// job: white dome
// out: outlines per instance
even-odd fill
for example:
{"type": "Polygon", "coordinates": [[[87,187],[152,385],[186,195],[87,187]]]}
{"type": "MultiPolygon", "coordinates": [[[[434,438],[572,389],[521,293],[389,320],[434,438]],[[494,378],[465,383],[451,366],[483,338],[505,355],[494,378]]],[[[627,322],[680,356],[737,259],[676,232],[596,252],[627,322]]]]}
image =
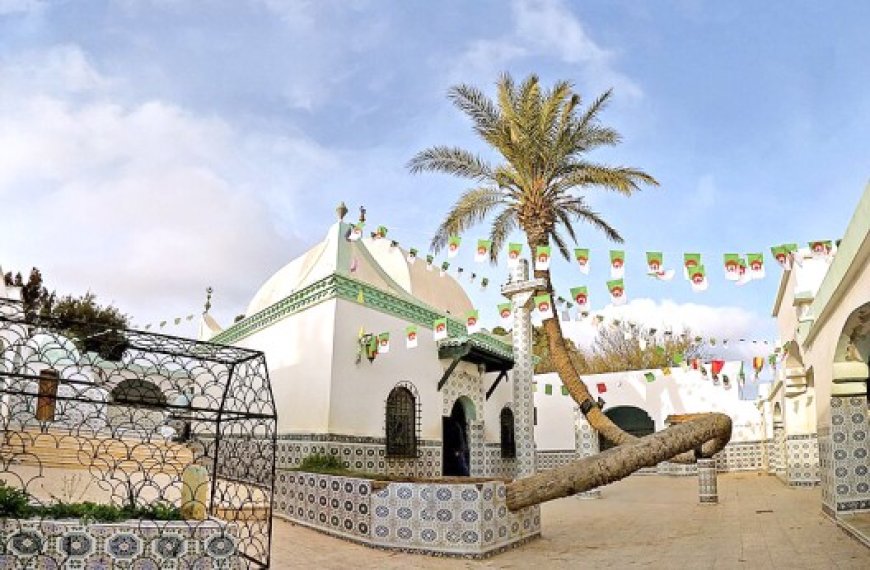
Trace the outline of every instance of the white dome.
{"type": "Polygon", "coordinates": [[[455,316],[463,316],[474,307],[462,286],[450,275],[441,276],[437,267],[427,271],[425,261],[419,259],[413,264],[407,263],[405,251],[398,247],[390,247],[390,240],[366,238],[353,242],[346,240],[347,224],[336,223],[329,230],[324,240],[280,269],[264,283],[249,304],[246,315],[250,316],[264,309],[319,280],[336,273],[358,280],[398,296],[410,296],[439,312],[448,312],[455,316]]]}

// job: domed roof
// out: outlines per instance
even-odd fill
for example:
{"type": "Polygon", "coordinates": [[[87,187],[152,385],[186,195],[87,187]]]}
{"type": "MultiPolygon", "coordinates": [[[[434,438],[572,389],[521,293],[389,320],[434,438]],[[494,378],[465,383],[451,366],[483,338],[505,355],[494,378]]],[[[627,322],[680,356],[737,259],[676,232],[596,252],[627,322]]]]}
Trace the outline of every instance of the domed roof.
{"type": "Polygon", "coordinates": [[[389,239],[364,238],[358,241],[349,241],[345,238],[351,225],[338,222],[330,228],[325,239],[280,269],[264,283],[249,304],[246,314],[250,316],[268,307],[292,294],[330,275],[339,274],[358,280],[400,297],[411,297],[439,312],[448,312],[455,316],[461,316],[473,309],[473,305],[462,286],[450,275],[441,275],[437,268],[428,270],[423,259],[411,264],[407,262],[405,251],[398,247],[392,247],[389,239]]]}

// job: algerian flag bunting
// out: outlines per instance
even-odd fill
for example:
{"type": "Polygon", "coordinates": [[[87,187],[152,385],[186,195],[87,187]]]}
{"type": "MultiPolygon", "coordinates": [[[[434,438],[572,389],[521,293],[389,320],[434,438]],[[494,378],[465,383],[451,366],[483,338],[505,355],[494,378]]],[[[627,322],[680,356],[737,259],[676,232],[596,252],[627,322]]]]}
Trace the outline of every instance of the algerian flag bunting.
{"type": "Polygon", "coordinates": [[[700,257],[701,257],[699,253],[684,253],[684,277],[689,280],[691,280],[690,271],[694,268],[700,265],[700,257]]]}
{"type": "Polygon", "coordinates": [[[616,306],[625,304],[627,300],[624,289],[624,279],[618,279],[607,281],[607,286],[610,293],[612,305],[618,305],[616,306]]]}
{"type": "Polygon", "coordinates": [[[479,263],[485,262],[489,256],[491,247],[491,240],[479,239],[477,245],[476,253],[475,257],[475,261],[479,263]]]}
{"type": "Polygon", "coordinates": [[[762,253],[748,253],[747,256],[748,273],[751,279],[761,279],[765,277],[765,273],[763,255],[762,253]]]}
{"type": "Polygon", "coordinates": [[[741,257],[738,260],[739,267],[738,272],[738,279],[735,284],[738,286],[742,286],[752,280],[752,277],[747,268],[746,260],[741,257]]]}
{"type": "Polygon", "coordinates": [[[479,314],[479,310],[472,310],[467,313],[466,318],[466,326],[468,334],[473,334],[480,331],[479,314]]]}
{"type": "Polygon", "coordinates": [[[689,278],[693,291],[698,292],[707,290],[708,286],[705,269],[703,265],[697,265],[689,268],[689,278]]]}
{"type": "Polygon", "coordinates": [[[427,270],[431,271],[433,270],[434,258],[432,255],[427,255],[426,259],[427,265],[427,270]]]}
{"type": "Polygon", "coordinates": [[[411,264],[415,263],[416,259],[417,259],[418,251],[416,248],[411,248],[408,252],[407,257],[407,261],[411,264]]]}
{"type": "Polygon", "coordinates": [[[664,269],[663,258],[662,252],[646,252],[648,271],[648,275],[662,281],[670,281],[674,275],[674,271],[664,269]]]}
{"type": "Polygon", "coordinates": [[[378,352],[384,354],[388,353],[390,349],[390,332],[385,332],[378,335],[378,352]]]}
{"type": "Polygon", "coordinates": [[[459,248],[461,241],[461,236],[449,236],[448,241],[447,254],[448,258],[453,258],[458,254],[459,248]]]}
{"type": "Polygon", "coordinates": [[[814,258],[818,259],[829,260],[831,256],[833,248],[832,241],[828,240],[816,241],[809,242],[809,247],[814,258]]]}
{"type": "Polygon", "coordinates": [[[580,269],[581,273],[585,274],[589,274],[589,249],[583,248],[574,249],[575,260],[576,260],[580,269]]]}
{"type": "Polygon", "coordinates": [[[535,254],[535,262],[534,269],[537,271],[544,271],[548,270],[550,266],[551,250],[551,246],[537,246],[535,254]]]}
{"type": "Polygon", "coordinates": [[[416,325],[410,325],[406,327],[406,348],[411,349],[418,347],[418,338],[417,340],[418,329],[416,325]]]}
{"type": "Polygon", "coordinates": [[[543,294],[534,297],[534,304],[541,319],[544,320],[549,319],[554,317],[552,306],[552,300],[550,294],[543,294]]]}
{"type": "Polygon", "coordinates": [[[440,271],[440,276],[444,276],[448,270],[450,265],[450,263],[446,261],[442,263],[440,271]]]}
{"type": "Polygon", "coordinates": [[[509,243],[508,250],[508,266],[513,268],[518,266],[522,251],[523,245],[519,243],[509,243]]]}
{"type": "Polygon", "coordinates": [[[624,267],[625,255],[623,250],[610,250],[610,271],[611,279],[621,279],[624,275],[624,267]]]}
{"type": "Polygon", "coordinates": [[[497,308],[501,319],[502,325],[506,328],[511,328],[513,323],[512,312],[512,306],[510,302],[497,305],[497,308]]]}
{"type": "Polygon", "coordinates": [[[725,278],[729,281],[738,281],[740,278],[740,272],[739,255],[735,253],[727,253],[722,257],[724,258],[725,278]]]}
{"type": "Polygon", "coordinates": [[[579,286],[570,289],[571,296],[577,304],[579,310],[586,308],[588,304],[588,291],[586,286],[579,286]]]}
{"type": "Polygon", "coordinates": [[[388,232],[388,228],[382,225],[377,227],[377,229],[375,233],[375,238],[380,239],[380,238],[384,238],[386,237],[388,232]]]}
{"type": "Polygon", "coordinates": [[[433,339],[437,341],[440,340],[446,339],[448,335],[447,330],[447,318],[439,318],[434,321],[433,326],[433,339]]]}
{"type": "Polygon", "coordinates": [[[648,383],[650,383],[656,380],[655,375],[653,372],[647,372],[643,374],[645,379],[648,383]]]}
{"type": "Polygon", "coordinates": [[[348,241],[357,241],[361,239],[363,234],[364,222],[360,222],[356,224],[352,224],[348,236],[348,241]]]}

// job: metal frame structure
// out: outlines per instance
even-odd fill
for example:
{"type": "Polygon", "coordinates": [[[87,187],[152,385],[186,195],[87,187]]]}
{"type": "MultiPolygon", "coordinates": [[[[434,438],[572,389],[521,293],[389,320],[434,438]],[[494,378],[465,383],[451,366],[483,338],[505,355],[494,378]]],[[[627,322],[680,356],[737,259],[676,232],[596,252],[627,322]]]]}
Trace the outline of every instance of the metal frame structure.
{"type": "Polygon", "coordinates": [[[187,526],[223,524],[235,534],[236,554],[243,568],[269,568],[272,530],[272,500],[274,492],[277,415],[263,352],[147,332],[109,327],[96,323],[76,323],[75,328],[50,318],[25,316],[21,302],[0,298],[0,481],[27,492],[33,502],[48,505],[58,499],[40,492],[45,483],[73,474],[86,480],[103,502],[135,509],[159,503],[201,514],[185,517],[187,526]],[[186,488],[197,470],[200,474],[203,489],[186,488]]]}

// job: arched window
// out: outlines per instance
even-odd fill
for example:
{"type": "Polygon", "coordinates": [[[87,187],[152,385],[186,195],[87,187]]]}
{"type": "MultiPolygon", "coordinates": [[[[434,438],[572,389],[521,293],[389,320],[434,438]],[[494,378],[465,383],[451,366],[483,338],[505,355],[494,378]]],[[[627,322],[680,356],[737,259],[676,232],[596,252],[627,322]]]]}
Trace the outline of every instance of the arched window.
{"type": "Polygon", "coordinates": [[[516,458],[515,432],[515,426],[514,415],[512,411],[509,407],[505,406],[500,413],[501,452],[501,458],[516,458]]]}
{"type": "Polygon", "coordinates": [[[386,457],[417,457],[417,424],[418,420],[417,399],[411,389],[403,384],[392,389],[388,397],[386,407],[386,457]]]}

